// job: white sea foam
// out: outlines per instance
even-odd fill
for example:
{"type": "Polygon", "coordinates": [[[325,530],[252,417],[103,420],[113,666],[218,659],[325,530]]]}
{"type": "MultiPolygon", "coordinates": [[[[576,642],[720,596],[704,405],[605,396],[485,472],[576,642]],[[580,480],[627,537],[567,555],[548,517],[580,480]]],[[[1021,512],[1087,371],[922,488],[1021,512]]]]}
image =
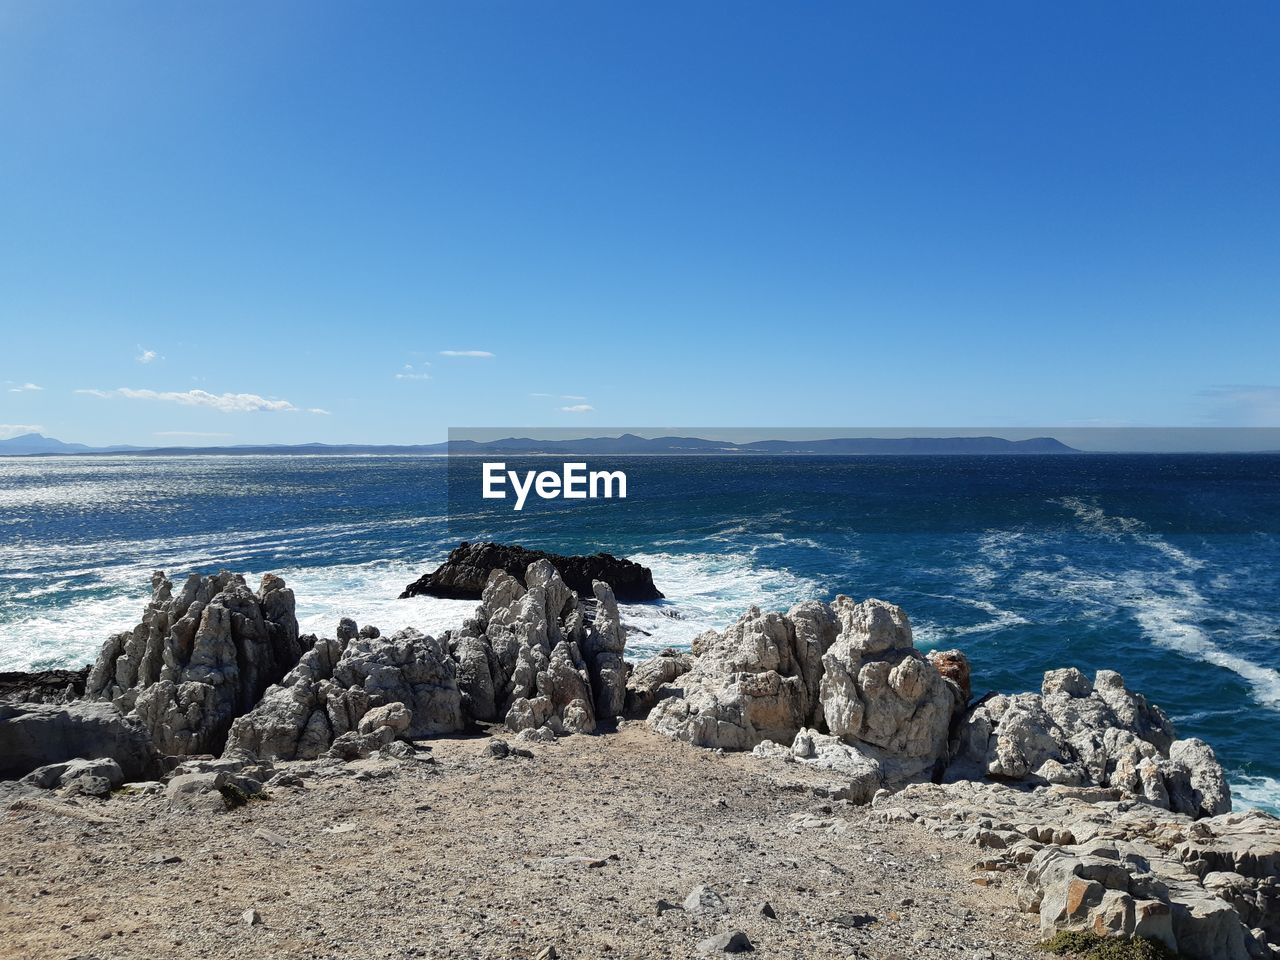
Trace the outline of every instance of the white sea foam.
{"type": "Polygon", "coordinates": [[[976,634],[986,634],[1010,627],[1028,624],[1029,620],[1014,611],[1002,609],[990,601],[980,598],[951,595],[925,594],[934,598],[954,602],[977,609],[986,614],[988,618],[975,624],[963,625],[941,624],[923,620],[913,622],[913,635],[917,646],[932,649],[948,643],[959,637],[976,634]]]}
{"type": "Polygon", "coordinates": [[[1234,810],[1261,809],[1280,816],[1280,781],[1270,777],[1233,772],[1229,777],[1234,810]]]}
{"type": "MultiPolygon", "coordinates": [[[[280,565],[264,561],[242,543],[196,557],[172,543],[165,557],[169,570],[232,568],[244,574],[252,586],[265,571],[281,575],[295,592],[300,630],[330,637],[339,618],[346,616],[377,627],[385,634],[409,626],[433,635],[458,626],[475,611],[476,601],[421,597],[397,599],[404,586],[443,560],[443,555],[416,560],[389,560],[321,566],[280,565]]],[[[744,555],[654,553],[632,556],[649,568],[668,599],[657,604],[622,604],[623,621],[635,630],[628,639],[628,656],[640,657],[667,646],[685,647],[705,629],[723,629],[754,603],[767,610],[784,610],[799,601],[824,595],[821,583],[756,564],[744,555]]],[[[105,639],[138,623],[149,596],[149,579],[159,557],[154,552],[141,562],[93,568],[89,586],[76,586],[63,578],[65,602],[0,622],[0,669],[28,669],[36,665],[78,665],[93,660],[105,639]]],[[[45,586],[32,575],[32,590],[45,592],[45,586]]]]}
{"type": "Polygon", "coordinates": [[[1116,576],[1082,576],[1075,570],[1076,584],[1107,598],[1111,604],[1131,610],[1147,639],[1159,646],[1233,672],[1249,684],[1254,699],[1267,708],[1280,710],[1280,672],[1222,648],[1198,624],[1209,617],[1221,614],[1197,588],[1191,577],[1203,564],[1163,538],[1150,532],[1137,519],[1107,515],[1101,508],[1075,497],[1058,501],[1072,511],[1086,527],[1116,540],[1128,535],[1134,543],[1148,547],[1157,557],[1174,561],[1174,566],[1147,566],[1116,576]]]}
{"type": "Polygon", "coordinates": [[[690,554],[660,554],[633,554],[630,558],[650,568],[655,583],[666,595],[666,600],[655,604],[623,604],[621,608],[624,624],[637,630],[628,637],[628,657],[641,657],[665,647],[687,648],[698,635],[709,629],[722,629],[733,622],[753,603],[764,610],[785,610],[799,601],[824,596],[825,590],[821,583],[780,570],[755,565],[747,556],[698,553],[690,554]]]}
{"type": "Polygon", "coordinates": [[[1156,644],[1236,673],[1249,684],[1254,697],[1261,705],[1280,710],[1280,674],[1273,668],[1258,664],[1224,649],[1207,636],[1195,623],[1209,612],[1208,604],[1191,584],[1175,581],[1162,585],[1173,594],[1155,592],[1159,589],[1149,575],[1132,574],[1121,579],[1129,588],[1125,602],[1132,610],[1145,635],[1156,644]]]}

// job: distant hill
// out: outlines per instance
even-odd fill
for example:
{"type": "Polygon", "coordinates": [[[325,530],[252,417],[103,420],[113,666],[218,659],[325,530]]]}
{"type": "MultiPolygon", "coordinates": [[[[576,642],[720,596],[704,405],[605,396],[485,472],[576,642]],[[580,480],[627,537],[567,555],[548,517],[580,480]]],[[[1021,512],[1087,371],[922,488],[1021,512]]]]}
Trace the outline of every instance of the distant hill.
{"type": "Polygon", "coordinates": [[[1049,437],[1013,441],[993,436],[941,438],[839,438],[812,440],[763,440],[738,445],[695,437],[643,438],[633,434],[563,440],[543,440],[513,437],[481,442],[468,440],[416,445],[377,445],[309,443],[290,445],[248,445],[148,448],[128,446],[91,447],[31,433],[0,441],[0,456],[124,454],[146,456],[214,455],[322,455],[339,456],[384,455],[714,455],[954,455],[1068,454],[1081,452],[1049,437]]]}
{"type": "Polygon", "coordinates": [[[102,448],[96,448],[78,443],[70,443],[44,436],[38,433],[31,432],[0,441],[0,455],[37,455],[60,454],[79,454],[101,452],[124,452],[138,450],[139,448],[120,445],[102,448]]]}

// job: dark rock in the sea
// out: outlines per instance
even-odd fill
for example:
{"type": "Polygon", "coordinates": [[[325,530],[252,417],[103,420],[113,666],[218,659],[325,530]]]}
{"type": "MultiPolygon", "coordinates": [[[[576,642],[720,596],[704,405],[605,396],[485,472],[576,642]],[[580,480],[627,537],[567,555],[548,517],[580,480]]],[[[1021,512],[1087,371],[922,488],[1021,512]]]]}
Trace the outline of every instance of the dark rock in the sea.
{"type": "Polygon", "coordinates": [[[582,597],[593,596],[593,581],[600,580],[610,584],[617,601],[636,602],[662,599],[664,595],[654,586],[650,570],[632,561],[603,553],[586,556],[564,556],[491,542],[470,544],[464,541],[451,552],[445,562],[433,573],[427,574],[408,586],[399,597],[404,598],[422,595],[453,599],[480,599],[490,573],[497,568],[503,570],[524,584],[525,572],[531,564],[541,559],[549,560],[567,585],[582,597]]]}
{"type": "Polygon", "coordinates": [[[123,716],[114,705],[102,702],[78,701],[64,705],[40,704],[0,704],[0,778],[18,778],[40,767],[77,758],[115,760],[129,780],[145,780],[161,775],[161,761],[146,730],[138,723],[123,716]]]}
{"type": "Polygon", "coordinates": [[[18,671],[10,672],[0,672],[0,700],[33,703],[63,703],[83,697],[90,667],[86,666],[78,670],[55,669],[29,672],[18,671]]]}

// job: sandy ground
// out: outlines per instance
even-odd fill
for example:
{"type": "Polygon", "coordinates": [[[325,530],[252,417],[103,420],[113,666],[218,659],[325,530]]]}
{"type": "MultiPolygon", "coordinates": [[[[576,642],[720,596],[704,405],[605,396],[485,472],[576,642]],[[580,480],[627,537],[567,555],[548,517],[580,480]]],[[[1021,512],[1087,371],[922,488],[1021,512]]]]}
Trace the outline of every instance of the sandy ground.
{"type": "Polygon", "coordinates": [[[0,957],[39,958],[533,958],[550,946],[560,958],[701,957],[698,943],[717,933],[742,930],[760,958],[1023,958],[1036,956],[1034,919],[1017,913],[1010,878],[980,887],[973,878],[974,850],[951,846],[912,824],[882,823],[874,810],[821,800],[806,786],[807,771],[746,756],[722,756],[662,739],[636,724],[615,733],[532,745],[533,758],[493,759],[485,736],[428,742],[436,763],[369,760],[338,766],[332,775],[307,775],[302,788],[272,789],[271,798],[219,815],[171,813],[163,796],[113,796],[109,801],[75,800],[81,817],[37,809],[7,809],[0,816],[0,957]],[[730,909],[720,916],[658,909],[660,899],[680,904],[699,883],[719,891],[730,909]],[[767,900],[777,919],[760,915],[767,900]]]}

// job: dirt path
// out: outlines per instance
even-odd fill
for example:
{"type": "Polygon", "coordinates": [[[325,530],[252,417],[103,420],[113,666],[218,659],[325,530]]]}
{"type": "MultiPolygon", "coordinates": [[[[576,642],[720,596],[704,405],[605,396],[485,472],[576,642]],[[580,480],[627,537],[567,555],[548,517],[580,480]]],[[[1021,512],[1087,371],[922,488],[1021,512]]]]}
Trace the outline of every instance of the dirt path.
{"type": "Polygon", "coordinates": [[[746,756],[716,756],[627,725],[620,733],[532,745],[533,758],[493,759],[486,738],[431,741],[435,765],[372,760],[337,766],[335,776],[306,776],[303,789],[272,789],[273,798],[218,816],[170,813],[163,796],[115,796],[108,802],[78,801],[110,824],[38,810],[7,810],[0,818],[0,957],[47,958],[532,958],[549,945],[562,958],[698,957],[698,943],[717,933],[742,930],[760,958],[1023,958],[1036,956],[1034,922],[1016,911],[1010,887],[975,885],[970,850],[951,848],[912,824],[880,822],[875,811],[816,799],[791,770],[746,756]],[[710,916],[657,908],[660,899],[679,905],[699,883],[722,894],[729,912],[710,916]],[[767,900],[777,919],[759,913],[767,900]]]}

